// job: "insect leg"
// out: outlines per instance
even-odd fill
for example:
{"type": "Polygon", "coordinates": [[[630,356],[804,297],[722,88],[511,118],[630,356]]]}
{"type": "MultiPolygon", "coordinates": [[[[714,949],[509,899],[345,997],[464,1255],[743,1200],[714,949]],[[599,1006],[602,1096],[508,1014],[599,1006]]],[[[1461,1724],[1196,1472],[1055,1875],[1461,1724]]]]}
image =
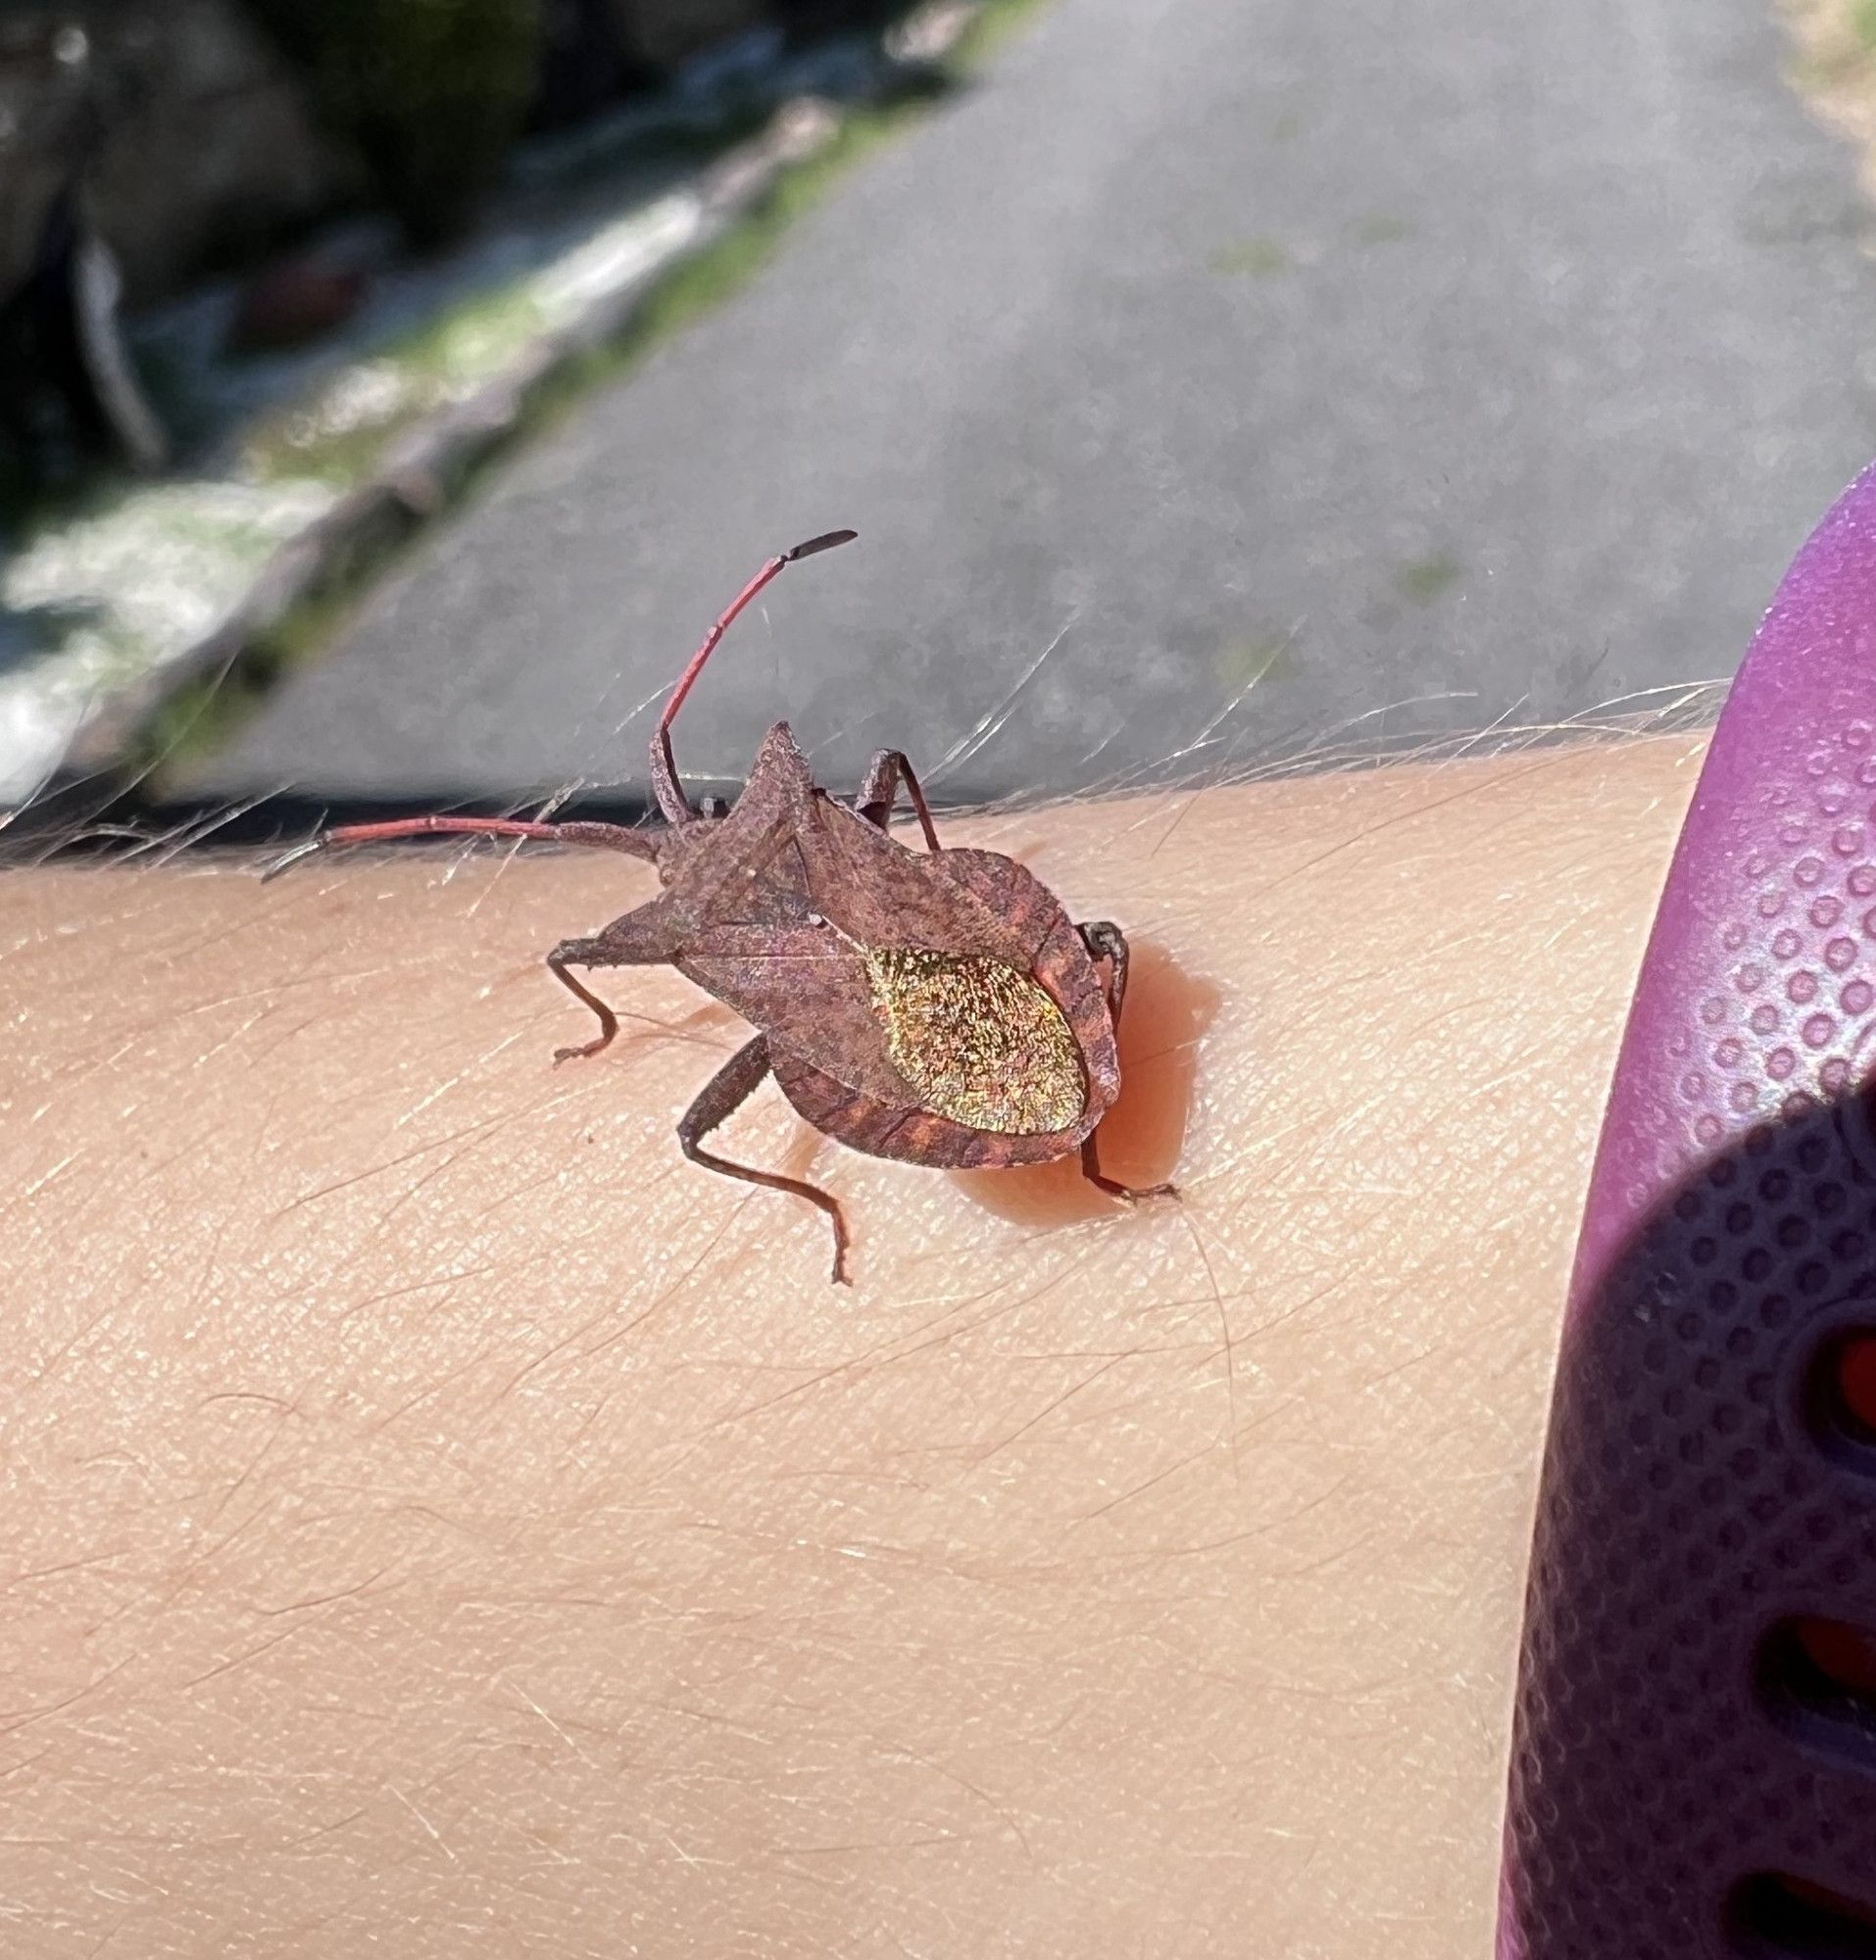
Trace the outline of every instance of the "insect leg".
{"type": "Polygon", "coordinates": [[[879,752],[870,762],[853,804],[856,812],[882,830],[888,830],[899,789],[903,785],[914,808],[928,848],[934,852],[941,849],[923,791],[905,754],[890,750],[879,752]]]}
{"type": "Polygon", "coordinates": [[[1121,929],[1112,921],[1082,921],[1075,926],[1091,957],[1098,960],[1106,957],[1110,966],[1108,1001],[1111,1019],[1117,1024],[1126,991],[1129,961],[1128,944],[1121,929]]]}
{"type": "Polygon", "coordinates": [[[797,1195],[826,1212],[832,1222],[835,1246],[832,1279],[838,1283],[848,1283],[846,1268],[848,1234],[839,1202],[829,1194],[802,1180],[738,1164],[704,1150],[700,1140],[723,1122],[755,1090],[770,1070],[766,1037],[758,1036],[739,1050],[704,1087],[679,1122],[677,1133],[682,1151],[688,1159],[730,1177],[797,1195]]]}
{"type": "MultiPolygon", "coordinates": [[[[1121,928],[1110,921],[1088,921],[1076,926],[1092,958],[1108,960],[1110,972],[1107,992],[1110,1013],[1117,1034],[1120,1013],[1126,991],[1129,958],[1128,946],[1121,928]]],[[[1143,1188],[1132,1188],[1105,1175],[1100,1169],[1096,1132],[1091,1132],[1081,1146],[1082,1172],[1086,1179],[1108,1194],[1130,1201],[1160,1197],[1177,1197],[1176,1187],[1168,1183],[1143,1188]]]]}
{"type": "Polygon", "coordinates": [[[557,1051],[556,1061],[595,1055],[611,1044],[617,1032],[617,1019],[612,1009],[569,972],[568,967],[621,967],[666,964],[673,958],[682,936],[681,913],[675,914],[668,893],[612,921],[595,936],[565,940],[547,956],[546,964],[564,986],[594,1012],[600,1021],[600,1034],[584,1046],[557,1051]]]}
{"type": "Polygon", "coordinates": [[[616,964],[620,962],[606,957],[605,942],[595,939],[565,940],[546,956],[546,965],[559,981],[597,1015],[602,1032],[588,1044],[566,1047],[555,1051],[555,1064],[573,1058],[589,1058],[601,1053],[617,1036],[618,1023],[615,1011],[568,970],[570,965],[616,964]]]}

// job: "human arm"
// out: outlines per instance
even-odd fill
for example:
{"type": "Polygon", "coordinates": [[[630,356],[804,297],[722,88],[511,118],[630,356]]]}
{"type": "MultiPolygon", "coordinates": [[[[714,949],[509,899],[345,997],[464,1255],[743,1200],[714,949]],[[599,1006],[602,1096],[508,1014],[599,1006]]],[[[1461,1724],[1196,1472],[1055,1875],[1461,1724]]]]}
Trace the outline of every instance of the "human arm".
{"type": "Polygon", "coordinates": [[[1700,746],[1684,738],[1074,806],[945,830],[1020,856],[1080,914],[1119,918],[1136,944],[1122,1104],[1102,1133],[1110,1169],[1181,1184],[1179,1206],[1128,1213],[1056,1167],[953,1176],[858,1158],[807,1134],[770,1091],[721,1135],[723,1149],[834,1189],[856,1228],[853,1293],[826,1285],[823,1220],[793,1200],[713,1179],[677,1155],[670,1126],[742,1026],[665,970],[603,976],[626,1032],[602,1060],[552,1069],[551,1050],[587,1032],[537,955],[648,893],[649,871],[606,857],[330,858],[265,889],[223,863],[16,873],[7,900],[9,1302],[0,1337],[7,1487],[0,1905],[26,1954],[348,1956],[386,1936],[413,1960],[505,1953],[1278,1953],[1451,1957],[1486,1946],[1525,1546],[1562,1287],[1616,1036],[1700,746]]]}

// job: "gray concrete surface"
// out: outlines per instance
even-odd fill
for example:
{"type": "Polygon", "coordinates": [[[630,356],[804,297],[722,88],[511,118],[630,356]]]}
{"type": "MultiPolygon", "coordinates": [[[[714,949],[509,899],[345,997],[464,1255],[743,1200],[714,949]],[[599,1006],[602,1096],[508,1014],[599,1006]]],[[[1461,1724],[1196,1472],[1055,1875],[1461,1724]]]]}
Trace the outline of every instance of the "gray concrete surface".
{"type": "Polygon", "coordinates": [[[1876,274],[1850,154],[1814,126],[1779,76],[1787,52],[1767,0],[1595,0],[1514,8],[1456,0],[1052,0],[972,89],[847,178],[747,290],[543,439],[379,588],[327,658],[295,677],[200,779],[226,794],[294,786],[330,797],[510,792],[574,778],[642,786],[646,699],[667,683],[714,612],[768,550],[841,523],[862,542],[790,571],[725,647],[681,723],[680,763],[698,776],[739,776],[765,722],[785,713],[836,781],[877,745],[904,745],[957,796],[1070,786],[1145,768],[1259,760],[1352,729],[1357,740],[1578,713],[1633,691],[1730,672],[1794,546],[1876,445],[1876,274]]]}

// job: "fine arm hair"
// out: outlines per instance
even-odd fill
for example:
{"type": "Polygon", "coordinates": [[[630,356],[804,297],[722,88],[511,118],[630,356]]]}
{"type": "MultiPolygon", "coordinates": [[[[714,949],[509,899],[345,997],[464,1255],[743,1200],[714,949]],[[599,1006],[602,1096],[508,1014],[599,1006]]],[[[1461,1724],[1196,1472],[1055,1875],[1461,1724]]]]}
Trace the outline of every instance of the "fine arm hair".
{"type": "Polygon", "coordinates": [[[443,844],[317,858],[266,886],[239,853],[139,869],[63,860],[8,873],[9,1062],[0,1177],[13,1219],[0,1361],[8,1479],[0,1910],[23,1954],[345,1960],[392,1937],[409,1960],[505,1954],[1210,1953],[1454,1960],[1490,1942],[1523,1568],[1562,1292],[1604,1097],[1637,961],[1703,745],[1674,737],[1010,810],[956,832],[1023,861],[1080,917],[1121,920],[1133,949],[1118,1102],[1102,1135],[1120,1175],[1177,1179],[1178,1206],[1116,1208],[1063,1163],[952,1173],[837,1151],[765,1089],[725,1126],[739,1155],[831,1189],[855,1225],[854,1289],[829,1290],[820,1218],[686,1163],[671,1142],[678,1111],[750,1030],[668,968],[634,970],[607,1054],[556,1069],[584,1012],[541,972],[540,950],[654,890],[653,868],[617,855],[443,844]]]}

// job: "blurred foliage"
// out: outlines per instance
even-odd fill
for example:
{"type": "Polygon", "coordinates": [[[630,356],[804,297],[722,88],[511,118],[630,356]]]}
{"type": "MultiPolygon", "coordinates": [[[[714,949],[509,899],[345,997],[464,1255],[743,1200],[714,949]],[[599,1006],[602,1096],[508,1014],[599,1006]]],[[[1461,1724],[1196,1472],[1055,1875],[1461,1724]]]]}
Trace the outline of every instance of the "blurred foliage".
{"type": "Polygon", "coordinates": [[[419,244],[437,243],[462,226],[493,180],[525,114],[536,85],[543,35],[541,0],[247,0],[256,17],[310,78],[317,110],[329,129],[356,147],[371,173],[378,193],[419,244]]]}

